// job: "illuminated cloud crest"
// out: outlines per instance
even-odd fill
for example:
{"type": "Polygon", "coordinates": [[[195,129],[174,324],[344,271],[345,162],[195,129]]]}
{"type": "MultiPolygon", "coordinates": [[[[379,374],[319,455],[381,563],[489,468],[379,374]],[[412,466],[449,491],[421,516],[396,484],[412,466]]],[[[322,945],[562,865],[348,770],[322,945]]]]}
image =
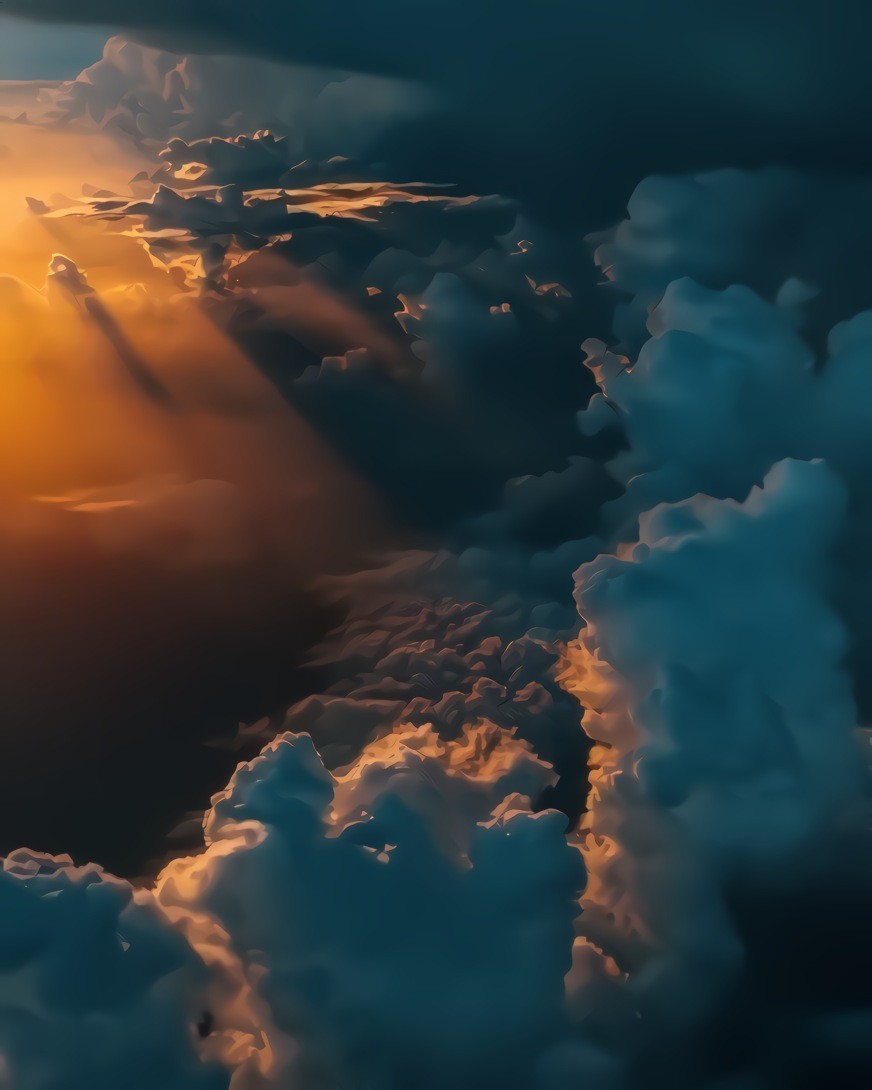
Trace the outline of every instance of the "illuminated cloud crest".
{"type": "MultiPolygon", "coordinates": [[[[430,726],[445,740],[457,739],[470,723],[484,722],[515,733],[553,767],[557,777],[532,799],[537,808],[553,806],[563,810],[570,822],[576,820],[583,802],[586,742],[578,728],[579,706],[555,682],[561,652],[556,628],[531,626],[530,601],[502,585],[500,598],[494,598],[494,586],[470,578],[463,568],[463,557],[406,554],[385,567],[336,582],[335,601],[351,603],[344,624],[318,648],[316,663],[337,679],[325,693],[290,708],[284,723],[285,729],[311,732],[330,765],[342,763],[362,744],[405,723],[430,726]],[[479,601],[457,601],[464,596],[479,595],[479,601]]],[[[568,618],[558,614],[558,619],[573,631],[568,618]]],[[[482,552],[484,563],[499,556],[482,552]]],[[[547,617],[554,624],[554,610],[547,617]]]]}
{"type": "Polygon", "coordinates": [[[402,729],[365,748],[354,764],[331,776],[324,768],[308,736],[281,735],[252,763],[241,766],[206,818],[207,854],[171,865],[158,882],[158,900],[176,910],[208,911],[225,927],[279,1028],[296,1045],[291,1058],[270,1073],[275,1085],[338,1086],[361,1080],[383,1085],[444,1086],[446,1080],[471,1090],[493,1076],[506,1086],[529,1086],[531,1060],[562,1026],[563,987],[583,877],[580,857],[565,841],[561,814],[530,814],[529,796],[539,793],[552,774],[527,747],[494,727],[469,727],[455,742],[441,743],[428,727],[402,729]]]}

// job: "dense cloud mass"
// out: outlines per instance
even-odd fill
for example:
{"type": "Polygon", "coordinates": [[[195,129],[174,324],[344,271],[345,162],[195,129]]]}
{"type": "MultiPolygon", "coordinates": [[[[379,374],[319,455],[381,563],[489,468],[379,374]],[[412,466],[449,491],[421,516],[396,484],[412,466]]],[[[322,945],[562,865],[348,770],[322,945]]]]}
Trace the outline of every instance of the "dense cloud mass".
{"type": "Polygon", "coordinates": [[[366,748],[353,766],[334,778],[324,770],[308,736],[282,736],[251,764],[242,766],[206,821],[207,854],[169,867],[160,880],[159,899],[180,911],[205,908],[225,926],[249,969],[263,968],[257,984],[281,1032],[295,1041],[294,1055],[271,1072],[276,1085],[348,1085],[369,1080],[381,1085],[476,1086],[493,1077],[510,1085],[527,1085],[530,1054],[553,1036],[562,1019],[562,995],[582,874],[581,859],[565,840],[559,814],[530,815],[528,801],[551,775],[526,746],[486,726],[469,728],[455,743],[440,744],[428,728],[408,728],[366,748]],[[519,869],[534,875],[538,896],[514,882],[519,869]]]}
{"type": "Polygon", "coordinates": [[[209,981],[205,966],[181,935],[170,928],[165,917],[150,896],[104,874],[94,865],[76,868],[69,859],[56,859],[23,850],[6,857],[0,877],[0,909],[3,921],[0,1085],[13,1090],[22,1087],[75,1087],[110,1090],[118,1086],[175,1090],[223,1090],[229,1085],[226,1070],[216,1062],[202,1063],[197,1051],[197,1024],[208,1004],[209,981]]]}
{"type": "MultiPolygon", "coordinates": [[[[234,0],[131,5],[113,0],[8,0],[6,9],[32,18],[119,26],[161,47],[188,51],[247,53],[287,62],[417,81],[437,95],[438,109],[409,117],[407,94],[392,97],[395,123],[382,149],[434,178],[524,195],[542,210],[592,227],[599,217],[617,215],[632,188],[647,173],[729,165],[765,165],[776,159],[812,169],[824,164],[868,168],[869,80],[865,52],[869,14],[863,0],[840,0],[825,6],[818,0],[749,0],[703,7],[691,0],[621,0],[606,5],[570,0],[549,0],[534,7],[516,0],[496,5],[445,0],[432,12],[413,11],[398,0],[363,6],[345,0],[332,6],[329,16],[317,5],[261,0],[254,12],[234,0]]],[[[385,98],[362,86],[358,103],[365,115],[385,98]]]]}
{"type": "Polygon", "coordinates": [[[280,133],[288,166],[307,156],[330,157],[341,143],[345,155],[359,154],[376,140],[381,128],[403,117],[426,114],[430,97],[425,89],[394,80],[339,71],[307,71],[261,60],[245,60],[234,56],[186,55],[145,48],[118,37],[108,41],[101,59],[72,80],[42,88],[27,114],[65,126],[98,126],[138,142],[156,142],[173,154],[175,141],[243,136],[243,141],[259,130],[276,126],[280,133]]]}
{"type": "MultiPolygon", "coordinates": [[[[806,963],[802,988],[788,990],[783,961],[809,925],[797,919],[841,880],[856,843],[844,851],[846,832],[862,806],[862,763],[854,735],[856,713],[844,667],[845,634],[822,595],[828,551],[844,507],[844,494],[822,463],[780,462],[742,504],[700,496],[643,514],[638,542],[624,558],[602,557],[579,569],[578,601],[588,626],[571,652],[565,680],[589,709],[584,727],[593,736],[591,807],[584,824],[591,879],[582,928],[631,971],[629,983],[642,1018],[634,1084],[695,1087],[714,1085],[805,1086],[823,1077],[855,1078],[867,1057],[868,1018],[852,989],[834,988],[829,969],[806,963]],[[796,1040],[797,1026],[804,1025],[805,1043],[796,1040]]],[[[848,916],[838,943],[860,950],[863,936],[848,916]]]]}
{"type": "Polygon", "coordinates": [[[800,172],[771,167],[757,171],[725,170],[679,177],[652,177],[639,184],[628,203],[628,218],[608,232],[592,236],[602,273],[630,301],[618,301],[614,331],[636,352],[647,335],[645,325],[650,308],[658,303],[670,282],[686,276],[713,290],[741,283],[790,314],[817,352],[823,350],[828,332],[838,321],[852,317],[869,302],[870,274],[865,255],[869,246],[870,184],[867,178],[834,173],[822,164],[818,172],[800,172]]]}
{"type": "Polygon", "coordinates": [[[838,546],[839,564],[833,575],[834,589],[852,627],[856,686],[865,711],[870,696],[862,664],[868,651],[866,556],[872,520],[868,482],[870,385],[867,374],[869,314],[854,309],[867,296],[865,263],[859,251],[868,200],[867,183],[844,179],[823,181],[767,172],[644,182],[630,205],[630,217],[597,252],[615,286],[634,295],[619,319],[627,333],[646,311],[647,339],[632,364],[593,343],[587,347],[602,390],[580,418],[585,431],[612,427],[619,418],[630,448],[613,463],[616,474],[627,486],[624,495],[609,508],[609,519],[619,533],[626,533],[642,510],[696,494],[742,498],[779,458],[824,458],[849,489],[850,517],[838,546]],[[760,251],[758,223],[789,239],[787,256],[773,246],[760,251]],[[678,225],[669,226],[673,209],[678,225]],[[850,216],[851,229],[840,226],[850,216]]]}
{"type": "MultiPolygon", "coordinates": [[[[0,1085],[20,1090],[442,1090],[570,1090],[788,1090],[861,1085],[872,1060],[868,750],[870,618],[872,285],[867,260],[872,190],[846,137],[866,107],[850,105],[857,45],[839,20],[857,5],[791,5],[792,30],[776,56],[758,44],[782,27],[779,3],[705,18],[685,3],[600,9],[554,0],[538,12],[444,6],[419,25],[406,10],[341,6],[328,26],[320,10],[263,4],[255,18],[235,4],[151,4],[130,30],[193,56],[114,38],[99,63],[68,84],[0,90],[1,140],[11,165],[80,153],[59,182],[33,168],[0,257],[20,264],[0,283],[9,404],[28,406],[50,436],[58,387],[86,420],[31,467],[11,409],[5,442],[28,466],[3,475],[4,533],[14,618],[34,613],[62,636],[100,587],[123,617],[148,617],[162,654],[142,657],[120,703],[126,716],[152,688],[181,709],[159,733],[114,718],[104,737],[129,734],[124,760],[153,760],[149,796],[196,774],[198,791],[154,803],[163,817],[195,816],[128,864],[137,883],[25,849],[8,854],[0,880],[0,1085]],[[32,587],[64,588],[81,571],[82,599],[57,591],[61,624],[32,587]],[[481,143],[462,164],[459,101],[481,143]],[[787,166],[739,169],[765,160],[777,129],[787,166]],[[249,657],[248,674],[231,701],[221,686],[249,657]],[[603,232],[602,214],[627,201],[626,218],[603,232]],[[80,567],[53,559],[60,540],[80,567]],[[845,39],[838,62],[820,44],[845,39]],[[288,69],[290,58],[334,68],[288,69]],[[818,169],[826,146],[843,155],[818,169]]],[[[100,608],[107,631],[81,651],[105,682],[125,663],[100,608]]],[[[81,20],[132,21],[115,3],[81,4],[81,20]]],[[[102,820],[138,820],[115,790],[102,820]]],[[[59,18],[61,6],[43,2],[29,14],[59,18]]]]}

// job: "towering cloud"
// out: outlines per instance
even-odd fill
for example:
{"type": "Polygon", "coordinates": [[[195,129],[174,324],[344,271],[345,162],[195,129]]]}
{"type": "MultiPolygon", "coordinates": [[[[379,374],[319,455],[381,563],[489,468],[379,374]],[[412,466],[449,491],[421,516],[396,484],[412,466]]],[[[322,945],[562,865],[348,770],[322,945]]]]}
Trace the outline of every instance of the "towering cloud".
{"type": "MultiPolygon", "coordinates": [[[[583,725],[592,738],[590,810],[583,823],[585,851],[591,875],[581,927],[623,967],[641,1019],[636,1047],[629,1057],[634,1086],[715,1086],[725,1077],[743,1085],[790,1087],[822,1069],[848,1070],[862,1058],[861,1038],[850,1031],[825,1043],[836,1022],[867,1024],[846,994],[811,964],[806,970],[816,981],[786,995],[783,963],[760,943],[788,949],[806,926],[800,918],[848,866],[844,836],[862,803],[862,765],[854,735],[856,713],[843,660],[846,635],[823,596],[830,549],[843,512],[844,492],[822,463],[781,462],[741,504],[699,496],[643,514],[638,543],[621,557],[602,557],[580,568],[577,595],[586,628],[570,655],[564,681],[588,709],[583,725]],[[804,1046],[784,1026],[807,1025],[808,1039],[804,1046]]],[[[840,914],[843,905],[824,906],[823,919],[840,914]]],[[[858,931],[833,941],[862,942],[858,931]]]]}
{"type": "MultiPolygon", "coordinates": [[[[563,988],[582,873],[580,857],[565,841],[560,814],[530,814],[529,801],[551,775],[526,746],[484,724],[467,729],[455,743],[440,743],[429,728],[404,728],[365,749],[353,764],[334,777],[325,771],[308,736],[280,736],[252,764],[241,766],[226,792],[217,798],[206,822],[207,854],[171,865],[158,882],[159,901],[180,913],[207,910],[226,928],[287,1044],[272,1042],[271,1085],[342,1086],[360,1082],[440,1088],[446,1080],[471,1089],[493,1079],[510,1086],[529,1086],[531,1059],[561,1028],[563,988]]],[[[233,1013],[217,1012],[216,1029],[233,1013]]]]}
{"type": "Polygon", "coordinates": [[[613,532],[630,538],[639,514],[660,502],[679,500],[698,492],[741,499],[781,457],[824,458],[849,489],[850,513],[830,581],[852,628],[855,682],[865,716],[870,696],[862,663],[869,652],[865,560],[872,520],[866,467],[870,452],[866,421],[872,399],[869,377],[869,315],[854,308],[870,298],[866,266],[860,251],[870,197],[868,182],[852,178],[808,179],[784,172],[724,173],[701,177],[643,182],[630,205],[630,217],[596,251],[616,290],[631,295],[618,320],[629,342],[639,337],[643,312],[648,340],[629,358],[610,354],[595,342],[587,346],[601,389],[580,420],[588,432],[621,424],[630,446],[612,465],[627,490],[608,512],[613,532]]]}

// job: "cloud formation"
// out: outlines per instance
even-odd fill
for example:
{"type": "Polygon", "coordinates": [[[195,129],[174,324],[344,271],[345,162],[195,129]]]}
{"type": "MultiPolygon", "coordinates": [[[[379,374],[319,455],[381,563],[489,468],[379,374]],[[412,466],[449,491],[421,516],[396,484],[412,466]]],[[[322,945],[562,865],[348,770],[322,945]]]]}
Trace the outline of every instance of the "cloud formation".
{"type": "MultiPolygon", "coordinates": [[[[47,518],[84,520],[107,553],[138,548],[198,573],[267,542],[291,566],[272,490],[259,491],[290,417],[279,390],[405,520],[379,558],[325,585],[334,630],[313,653],[317,681],[299,703],[277,684],[271,714],[229,743],[261,753],[242,764],[206,812],[199,854],[171,861],[150,892],[28,852],[9,856],[4,883],[16,936],[0,986],[29,1002],[31,976],[42,1005],[25,1033],[17,1005],[0,1006],[0,1043],[15,1090],[139,1076],[144,1087],[344,1090],[359,1086],[640,1090],[764,1090],[853,1082],[869,1061],[868,786],[857,736],[867,714],[869,496],[867,492],[870,324],[862,258],[869,193],[865,182],[773,170],[647,179],[629,205],[629,220],[599,240],[598,259],[624,301],[615,325],[625,356],[589,340],[589,369],[600,390],[588,406],[577,346],[593,321],[581,240],[513,196],[392,181],[381,137],[365,125],[357,150],[329,148],[357,91],[366,116],[375,86],[352,81],[325,109],[330,125],[294,128],[294,105],[276,96],[293,85],[303,116],[320,118],[325,78],[264,65],[244,94],[235,90],[252,62],[210,57],[190,60],[118,42],[86,77],[30,101],[28,119],[45,135],[92,133],[136,157],[137,175],[66,197],[34,193],[30,225],[119,248],[135,272],[111,304],[169,369],[182,416],[162,418],[162,433],[205,426],[214,463],[235,466],[253,438],[275,437],[236,488],[203,473],[41,496],[47,518]],[[189,379],[195,334],[273,383],[245,406],[189,379]],[[107,972],[76,973],[81,949],[94,945],[107,972]],[[43,1066],[44,1038],[56,1043],[59,1071],[43,1066]],[[94,1052],[102,1033],[118,1048],[94,1052]]],[[[614,134],[614,116],[632,119],[616,171],[645,159],[662,135],[648,114],[675,102],[699,65],[713,67],[698,97],[673,116],[681,140],[710,95],[728,94],[730,125],[705,129],[726,155],[739,128],[753,160],[777,118],[797,117],[794,78],[737,109],[749,81],[697,51],[692,13],[683,35],[632,5],[599,15],[604,44],[582,73],[586,95],[601,65],[616,105],[584,123],[614,134]],[[617,81],[614,19],[630,10],[689,65],[639,107],[644,77],[670,59],[639,32],[617,81]]],[[[59,256],[47,292],[4,281],[5,303],[78,316],[92,289],[88,262],[59,256]]],[[[432,35],[412,36],[422,75],[443,83],[435,58],[450,32],[453,56],[483,40],[512,44],[525,22],[512,11],[458,36],[453,7],[432,35]]],[[[342,63],[351,21],[328,41],[317,12],[311,11],[310,59],[342,63]]],[[[199,9],[257,51],[262,28],[228,5],[199,9]]],[[[154,5],[147,29],[174,34],[191,12],[154,5]]],[[[325,551],[367,518],[343,500],[325,551]]],[[[548,187],[552,127],[526,158],[548,187]]],[[[823,146],[812,108],[797,158],[823,146]]],[[[518,56],[494,50],[498,91],[518,56]]],[[[809,40],[800,35],[777,61],[808,57],[809,40]]],[[[307,463],[299,450],[279,479],[295,481],[307,463]]],[[[384,63],[358,32],[362,66],[384,63]]],[[[265,28],[282,49],[277,13],[267,6],[265,28]]],[[[575,138],[585,156],[602,147],[583,130],[575,138]]],[[[533,105],[567,85],[528,88],[533,105]]],[[[532,123],[520,111],[509,124],[515,138],[532,123]]],[[[732,59],[756,48],[743,36],[732,59]]],[[[682,159],[666,140],[664,162],[682,159]]]]}
{"type": "Polygon", "coordinates": [[[198,1025],[208,1004],[209,979],[204,965],[180,933],[173,930],[151,896],[105,874],[96,866],[75,867],[71,861],[20,850],[5,858],[0,879],[0,910],[3,920],[0,1019],[0,1085],[11,1090],[64,1087],[74,1090],[109,1090],[122,1084],[138,1090],[227,1090],[229,1076],[218,1062],[203,1062],[198,1052],[198,1025]]]}
{"type": "MultiPolygon", "coordinates": [[[[863,809],[863,768],[855,738],[856,714],[844,661],[845,632],[826,599],[828,558],[844,509],[844,489],[823,463],[780,462],[742,503],[703,496],[656,507],[641,517],[638,543],[620,557],[601,557],[579,570],[577,596],[586,627],[570,653],[565,682],[587,708],[583,725],[592,738],[590,811],[584,820],[585,855],[590,873],[582,929],[629,971],[628,985],[640,1018],[635,1045],[627,1050],[632,1085],[789,1087],[829,1070],[856,1075],[863,1063],[866,1017],[837,973],[807,964],[812,980],[792,991],[782,959],[808,924],[797,917],[813,912],[851,869],[857,843],[847,831],[863,809]]],[[[824,905],[819,920],[841,914],[844,904],[824,905]]],[[[854,930],[837,941],[852,951],[860,933],[854,930]]],[[[866,882],[853,886],[853,896],[868,898],[866,882]]]]}
{"type": "MultiPolygon", "coordinates": [[[[780,160],[804,167],[869,165],[865,143],[857,137],[869,124],[864,42],[869,14],[861,0],[839,0],[823,9],[818,0],[746,2],[702,8],[690,0],[668,0],[654,8],[643,0],[622,0],[607,6],[552,0],[534,9],[516,0],[491,9],[445,0],[434,13],[411,10],[396,0],[368,8],[342,0],[327,18],[318,6],[263,0],[255,14],[235,2],[120,4],[115,0],[88,0],[71,7],[62,0],[10,0],[7,8],[30,19],[115,25],[172,51],[252,53],[278,61],[416,80],[436,91],[440,108],[408,114],[405,99],[383,147],[386,157],[413,154],[428,177],[462,182],[471,188],[525,195],[540,207],[600,227],[599,217],[617,215],[635,183],[645,174],[724,165],[764,165],[772,162],[774,145],[780,160]],[[584,201],[577,199],[583,177],[584,201]]],[[[363,116],[386,101],[363,87],[357,105],[363,116]]]]}
{"type": "Polygon", "coordinates": [[[530,814],[529,800],[550,778],[550,770],[511,735],[484,725],[467,728],[458,740],[442,744],[428,727],[400,729],[366,748],[352,765],[332,776],[324,768],[308,736],[281,735],[252,763],[241,766],[206,818],[206,855],[172,864],[158,882],[158,901],[180,913],[209,911],[228,932],[280,1032],[295,1043],[287,1060],[270,1071],[271,1085],[338,1086],[369,1080],[381,1085],[443,1086],[446,1079],[470,1089],[495,1076],[507,1085],[528,1086],[530,1060],[560,1026],[563,989],[582,874],[580,856],[565,842],[560,814],[530,814]]]}
{"type": "MultiPolygon", "coordinates": [[[[577,365],[579,298],[591,297],[589,262],[580,247],[506,197],[414,181],[392,182],[397,165],[375,159],[374,118],[345,140],[346,106],[368,98],[356,83],[230,58],[185,58],[114,40],[102,61],[78,80],[46,94],[27,114],[30,122],[50,131],[99,130],[123,147],[132,146],[143,167],[125,188],[92,187],[81,195],[37,197],[34,209],[48,227],[99,223],[108,236],[135,240],[146,252],[151,271],[165,272],[170,286],[204,296],[208,313],[297,407],[380,491],[401,517],[433,531],[491,504],[506,479],[521,473],[542,473],[595,447],[577,434],[573,412],[589,379],[577,365]],[[377,436],[394,433],[406,456],[400,462],[377,436]],[[534,381],[526,362],[538,351],[541,373],[534,381]],[[330,120],[313,125],[321,103],[330,120]],[[248,89],[241,99],[230,90],[241,81],[248,89]],[[324,154],[338,143],[343,156],[324,154]]],[[[400,98],[413,110],[417,99],[403,94],[400,98]]]]}
{"type": "Polygon", "coordinates": [[[865,717],[870,693],[861,664],[869,651],[865,558],[872,522],[867,474],[869,443],[865,422],[872,395],[867,373],[869,312],[853,313],[853,305],[868,297],[864,264],[854,249],[856,233],[838,229],[839,218],[850,215],[862,238],[869,193],[867,183],[846,178],[824,183],[783,173],[731,174],[643,183],[628,219],[597,252],[617,291],[633,295],[619,319],[626,334],[646,311],[647,339],[633,359],[609,353],[601,343],[589,343],[589,361],[601,388],[580,418],[583,430],[621,427],[630,443],[611,468],[627,490],[608,510],[612,532],[629,539],[639,515],[660,502],[681,500],[698,492],[740,500],[780,458],[823,458],[838,473],[850,496],[850,515],[838,547],[839,564],[832,577],[834,590],[851,627],[854,677],[865,717]],[[758,223],[773,224],[776,194],[780,213],[793,224],[788,251],[759,252],[758,223]],[[665,209],[665,219],[652,232],[644,228],[649,216],[660,219],[657,209],[665,209]],[[664,262],[657,232],[670,240],[670,257],[664,262]],[[712,201],[723,205],[724,220],[714,220],[712,201]],[[673,231],[671,212],[684,208],[673,231]],[[688,188],[698,194],[695,201],[683,199],[688,188]],[[837,202],[839,211],[835,221],[828,214],[837,202]]]}

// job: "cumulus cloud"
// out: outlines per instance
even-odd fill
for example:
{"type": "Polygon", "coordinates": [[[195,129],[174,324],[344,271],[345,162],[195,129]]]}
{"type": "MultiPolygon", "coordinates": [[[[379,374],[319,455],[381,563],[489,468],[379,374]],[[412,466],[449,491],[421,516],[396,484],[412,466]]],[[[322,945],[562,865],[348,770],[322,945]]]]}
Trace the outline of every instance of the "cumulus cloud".
{"type": "Polygon", "coordinates": [[[0,876],[0,911],[4,923],[0,964],[0,1085],[11,1090],[42,1090],[53,1086],[78,1090],[107,1090],[122,1085],[141,1090],[227,1090],[228,1070],[216,1060],[204,1061],[199,1054],[199,1025],[209,1005],[209,975],[203,962],[179,932],[173,930],[153,898],[91,865],[76,868],[68,858],[56,859],[22,849],[5,858],[0,876]]]}
{"type": "MultiPolygon", "coordinates": [[[[784,967],[767,942],[787,951],[804,924],[781,915],[789,904],[801,916],[801,898],[852,869],[851,854],[858,846],[845,831],[862,811],[862,764],[854,737],[856,718],[849,677],[843,667],[846,633],[826,599],[828,560],[844,510],[844,489],[822,463],[781,462],[742,503],[703,496],[655,508],[642,517],[638,543],[622,557],[602,557],[579,569],[577,596],[586,627],[570,654],[565,681],[588,708],[583,725],[592,738],[590,812],[585,819],[586,857],[591,874],[581,927],[630,972],[628,984],[641,1016],[636,1053],[628,1052],[638,1085],[714,1085],[795,1086],[805,1070],[859,1071],[863,1047],[847,1026],[865,1024],[849,993],[828,970],[807,966],[816,983],[785,993],[784,967]],[[845,1035],[822,1044],[838,1020],[844,1020],[845,1035]],[[805,1043],[784,1026],[807,1026],[805,1043]],[[743,1042],[738,1050],[725,1043],[730,1036],[743,1042]]],[[[853,950],[859,933],[831,939],[853,950]]],[[[838,914],[842,905],[822,908],[823,920],[838,914]]],[[[868,897],[868,883],[856,883],[854,896],[868,897]]]]}
{"type": "Polygon", "coordinates": [[[365,748],[355,763],[331,776],[324,768],[308,736],[282,735],[252,763],[241,766],[206,818],[206,854],[171,864],[158,881],[158,901],[177,913],[207,910],[227,929],[277,1027],[295,1046],[283,1069],[272,1069],[273,1085],[344,1086],[362,1080],[380,1085],[477,1086],[489,1078],[517,1087],[529,1084],[531,1058],[562,1026],[563,977],[568,967],[582,871],[579,854],[565,842],[561,815],[529,812],[529,799],[550,779],[551,770],[510,734],[484,725],[467,729],[455,742],[441,742],[429,727],[402,729],[365,748]]]}
{"type": "Polygon", "coordinates": [[[866,255],[870,233],[870,184],[867,178],[828,172],[811,173],[771,167],[757,171],[722,170],[701,174],[648,177],[637,186],[628,203],[626,219],[609,231],[592,236],[598,264],[618,297],[614,325],[628,350],[635,354],[648,335],[645,326],[649,310],[659,302],[669,284],[683,276],[714,290],[742,283],[786,312],[817,352],[823,351],[829,329],[866,307],[871,293],[866,255]]]}
{"type": "MultiPolygon", "coordinates": [[[[824,458],[840,476],[850,495],[850,516],[839,544],[839,566],[833,573],[833,587],[851,625],[856,680],[865,715],[869,695],[862,664],[868,651],[865,558],[872,521],[866,466],[870,450],[865,422],[872,393],[868,382],[869,316],[865,311],[839,323],[826,335],[823,356],[818,356],[799,326],[793,308],[763,298],[741,283],[717,291],[685,278],[668,283],[647,318],[649,337],[634,359],[609,353],[601,343],[589,343],[589,364],[599,381],[600,391],[580,418],[583,429],[621,427],[630,445],[611,465],[615,477],[626,484],[625,494],[607,508],[613,533],[632,541],[638,515],[662,501],[676,501],[699,492],[721,497],[742,498],[779,458],[824,458]]],[[[637,264],[630,257],[626,273],[630,287],[637,264]]],[[[624,264],[614,265],[616,284],[622,283],[624,264]]],[[[720,247],[714,245],[709,261],[713,264],[720,247]]]]}
{"type": "MultiPolygon", "coordinates": [[[[520,590],[511,593],[509,580],[491,575],[489,583],[464,568],[464,555],[405,554],[384,567],[333,582],[331,598],[347,608],[342,625],[317,648],[315,661],[334,681],[325,692],[290,708],[284,724],[287,729],[311,732],[331,765],[343,763],[359,746],[406,723],[430,727],[445,740],[457,739],[471,723],[489,723],[514,732],[554,768],[556,779],[532,798],[536,807],[556,806],[565,812],[568,826],[576,820],[583,802],[586,743],[578,728],[578,706],[555,682],[560,655],[559,623],[574,628],[567,614],[541,608],[541,594],[520,590]],[[548,620],[551,627],[534,622],[548,620]]],[[[483,569],[491,559],[499,563],[499,554],[482,554],[483,569]]]]}

